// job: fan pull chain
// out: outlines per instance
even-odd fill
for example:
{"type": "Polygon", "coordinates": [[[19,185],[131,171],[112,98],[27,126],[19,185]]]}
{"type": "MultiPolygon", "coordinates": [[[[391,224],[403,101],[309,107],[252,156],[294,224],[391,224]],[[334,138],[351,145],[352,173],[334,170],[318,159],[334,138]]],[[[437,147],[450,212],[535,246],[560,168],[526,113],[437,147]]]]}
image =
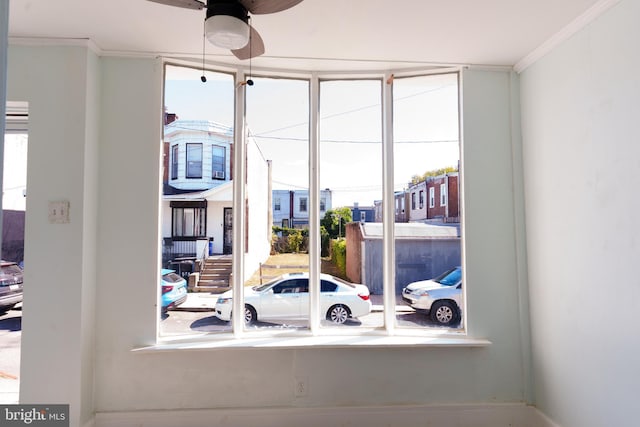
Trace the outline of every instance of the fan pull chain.
{"type": "Polygon", "coordinates": [[[203,32],[202,39],[203,37],[202,54],[202,73],[201,80],[204,84],[207,80],[205,74],[205,63],[206,35],[206,21],[207,20],[203,21],[203,32]]]}
{"type": "Polygon", "coordinates": [[[249,31],[250,29],[249,36],[249,78],[246,83],[251,87],[254,83],[252,79],[251,80],[252,70],[252,33],[251,18],[250,16],[248,20],[249,26],[249,31]]]}

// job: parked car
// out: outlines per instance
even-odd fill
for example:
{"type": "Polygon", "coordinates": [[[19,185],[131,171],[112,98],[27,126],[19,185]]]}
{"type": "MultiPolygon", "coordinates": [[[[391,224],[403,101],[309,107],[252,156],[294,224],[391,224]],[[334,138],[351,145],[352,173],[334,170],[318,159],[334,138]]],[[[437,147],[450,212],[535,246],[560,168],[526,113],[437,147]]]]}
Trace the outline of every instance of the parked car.
{"type": "Polygon", "coordinates": [[[169,309],[177,307],[187,299],[187,284],[186,280],[176,273],[175,270],[166,269],[162,269],[161,274],[161,287],[162,311],[165,312],[169,309]]]}
{"type": "MultiPolygon", "coordinates": [[[[251,324],[258,320],[277,319],[281,320],[292,319],[307,319],[309,315],[309,273],[289,273],[281,276],[263,285],[250,288],[245,288],[244,295],[245,304],[244,317],[246,323],[251,324]]],[[[320,311],[328,320],[336,324],[344,324],[348,318],[355,318],[369,314],[371,310],[370,291],[365,285],[351,283],[327,274],[321,274],[320,311]]],[[[227,291],[218,298],[215,308],[215,315],[223,321],[230,321],[232,314],[232,291],[227,291]]]]}
{"type": "Polygon", "coordinates": [[[441,325],[451,326],[459,323],[462,315],[462,268],[459,266],[445,272],[433,279],[413,282],[406,286],[402,291],[402,298],[404,302],[419,312],[424,313],[430,317],[432,321],[441,325]]]}
{"type": "Polygon", "coordinates": [[[0,313],[4,313],[12,308],[23,300],[23,271],[15,262],[7,261],[0,261],[0,313]]]}

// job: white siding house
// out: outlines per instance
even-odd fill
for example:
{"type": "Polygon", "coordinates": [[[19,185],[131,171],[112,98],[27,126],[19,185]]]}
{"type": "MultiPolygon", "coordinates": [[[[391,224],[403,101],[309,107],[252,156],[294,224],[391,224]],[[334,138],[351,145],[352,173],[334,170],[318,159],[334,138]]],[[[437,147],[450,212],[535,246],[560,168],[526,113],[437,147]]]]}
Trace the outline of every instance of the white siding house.
{"type": "Polygon", "coordinates": [[[200,190],[212,188],[231,180],[231,163],[233,140],[233,129],[210,121],[200,120],[177,120],[165,126],[165,141],[169,146],[168,161],[166,165],[168,172],[168,185],[178,190],[200,190]]]}
{"type": "MultiPolygon", "coordinates": [[[[208,254],[230,254],[232,246],[232,212],[233,200],[232,165],[233,129],[207,121],[177,121],[165,126],[165,142],[169,143],[169,158],[165,165],[168,169],[168,192],[173,194],[164,194],[162,204],[163,264],[177,257],[199,258],[208,254]],[[200,160],[198,156],[187,158],[189,147],[194,147],[202,150],[200,160]],[[224,154],[224,158],[215,159],[216,150],[224,154]],[[212,241],[212,252],[208,247],[208,241],[212,241]]],[[[248,222],[252,225],[247,237],[245,263],[247,274],[251,274],[269,255],[271,230],[269,204],[271,188],[269,177],[270,162],[263,158],[254,141],[250,137],[247,141],[247,163],[246,194],[249,199],[248,222]]]]}
{"type": "MultiPolygon", "coordinates": [[[[285,227],[300,228],[308,227],[310,207],[309,202],[309,190],[273,190],[272,204],[273,216],[273,225],[285,227]]],[[[324,217],[326,211],[332,209],[332,194],[330,189],[320,190],[320,218],[324,217]]]]}

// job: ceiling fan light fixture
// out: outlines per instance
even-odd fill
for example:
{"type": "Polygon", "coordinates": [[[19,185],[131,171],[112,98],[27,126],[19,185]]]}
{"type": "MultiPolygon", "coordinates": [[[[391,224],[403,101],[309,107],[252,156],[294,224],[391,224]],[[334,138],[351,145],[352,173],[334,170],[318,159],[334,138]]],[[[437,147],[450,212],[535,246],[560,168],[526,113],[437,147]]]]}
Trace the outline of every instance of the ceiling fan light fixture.
{"type": "Polygon", "coordinates": [[[219,47],[229,49],[239,49],[247,45],[249,41],[250,29],[248,24],[242,20],[233,16],[227,15],[213,15],[206,19],[205,24],[205,33],[208,40],[213,44],[219,47]]]}

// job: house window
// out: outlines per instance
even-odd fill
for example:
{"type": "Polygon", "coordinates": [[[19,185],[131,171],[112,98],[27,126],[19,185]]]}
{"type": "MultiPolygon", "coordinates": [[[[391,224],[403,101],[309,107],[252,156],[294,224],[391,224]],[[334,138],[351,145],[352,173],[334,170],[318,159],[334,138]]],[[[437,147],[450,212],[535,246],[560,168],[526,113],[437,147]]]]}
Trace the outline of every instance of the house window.
{"type": "Polygon", "coordinates": [[[440,187],[440,206],[446,206],[447,204],[447,193],[446,184],[441,184],[440,187]]]}
{"type": "Polygon", "coordinates": [[[214,179],[225,180],[225,170],[226,158],[225,147],[213,145],[212,148],[212,178],[214,179]]]}
{"type": "Polygon", "coordinates": [[[206,236],[206,207],[172,207],[172,237],[202,237],[206,236]]]}
{"type": "Polygon", "coordinates": [[[202,144],[188,143],[186,146],[186,178],[202,178],[202,144]]]}
{"type": "MultiPolygon", "coordinates": [[[[461,258],[462,249],[458,224],[431,221],[427,224],[421,224],[422,220],[430,220],[442,213],[430,209],[413,216],[414,224],[402,224],[399,219],[395,225],[396,239],[392,242],[395,249],[395,281],[392,288],[384,289],[395,293],[396,307],[407,302],[415,308],[425,310],[421,317],[411,320],[397,310],[394,319],[398,328],[463,328],[464,302],[461,275],[461,258]],[[443,286],[449,286],[447,291],[451,299],[436,303],[431,298],[433,293],[419,287],[427,279],[437,279],[443,286]],[[404,238],[403,230],[415,236],[411,243],[404,238]]],[[[394,76],[393,85],[394,173],[397,177],[404,173],[419,177],[429,208],[434,208],[437,202],[433,180],[442,175],[444,170],[457,169],[460,155],[458,111],[459,107],[458,78],[457,73],[446,74],[403,77],[394,76]],[[428,117],[441,119],[436,127],[428,117]]],[[[398,188],[408,181],[395,179],[393,187],[398,188]]]]}
{"type": "Polygon", "coordinates": [[[171,179],[174,180],[178,178],[178,152],[179,146],[175,144],[172,148],[171,155],[171,179]]]}
{"type": "MultiPolygon", "coordinates": [[[[315,281],[298,291],[294,319],[277,319],[246,326],[243,311],[253,296],[242,290],[258,269],[263,270],[269,254],[256,240],[234,241],[233,258],[245,261],[233,278],[232,301],[226,301],[235,312],[228,326],[239,336],[247,329],[275,327],[276,334],[284,328],[308,329],[311,335],[322,335],[321,328],[333,326],[326,320],[337,313],[329,313],[323,308],[321,295],[325,290],[317,275],[324,272],[319,245],[326,234],[322,230],[317,213],[328,208],[338,229],[338,239],[356,232],[378,244],[380,249],[363,254],[361,240],[346,240],[346,257],[357,256],[362,261],[349,280],[368,286],[372,296],[384,295],[374,303],[384,305],[383,310],[354,316],[344,327],[369,331],[380,328],[393,335],[397,329],[409,326],[422,328],[440,327],[433,318],[420,311],[407,312],[400,296],[408,284],[435,278],[442,272],[460,266],[460,238],[455,226],[437,223],[423,224],[427,195],[430,207],[435,205],[435,189],[425,185],[426,177],[412,184],[411,209],[423,209],[412,224],[394,224],[394,209],[404,208],[409,197],[404,190],[413,176],[439,176],[426,174],[459,163],[458,122],[458,74],[452,73],[445,75],[404,77],[400,75],[388,80],[378,74],[367,80],[350,79],[335,80],[335,75],[322,78],[317,74],[297,80],[256,78],[256,83],[251,89],[240,87],[235,96],[244,96],[245,106],[235,114],[246,114],[252,138],[236,137],[235,155],[231,159],[245,162],[250,153],[244,146],[256,143],[256,153],[269,153],[273,184],[292,189],[289,196],[273,197],[273,211],[285,211],[274,222],[301,228],[287,235],[285,251],[307,254],[300,268],[315,281]],[[353,221],[367,221],[366,211],[352,216],[349,206],[373,202],[384,209],[383,224],[348,224],[353,221]],[[287,102],[263,102],[286,90],[287,102]],[[447,128],[434,133],[429,127],[435,122],[449,124],[447,128]],[[304,214],[295,219],[284,219],[289,210],[304,214]],[[297,105],[288,98],[291,92],[300,97],[297,105]],[[310,106],[301,116],[297,115],[300,105],[310,106]],[[395,230],[396,241],[386,238],[390,230],[395,230]],[[333,196],[325,198],[324,188],[332,188],[333,196]],[[383,268],[387,262],[396,268],[383,268]],[[291,129],[290,123],[302,124],[291,129]],[[400,200],[393,201],[396,192],[400,200]]],[[[260,222],[248,221],[250,215],[247,206],[267,219],[268,202],[266,180],[252,183],[254,169],[247,167],[249,179],[242,176],[242,164],[231,165],[238,189],[234,188],[241,198],[233,203],[244,209],[234,210],[235,224],[246,223],[253,233],[269,232],[261,243],[270,242],[273,221],[264,228],[260,222]]],[[[194,207],[181,206],[174,209],[174,233],[193,236],[203,233],[206,222],[199,222],[204,212],[194,207]]],[[[461,305],[454,322],[445,325],[445,329],[458,329],[465,309],[461,305]]],[[[262,319],[259,307],[249,315],[262,319]]],[[[209,224],[215,223],[215,213],[210,213],[209,224]]],[[[280,273],[268,271],[260,274],[270,275],[280,273]]],[[[206,150],[203,160],[209,164],[206,150]]],[[[203,161],[202,152],[196,160],[203,161]]]]}

